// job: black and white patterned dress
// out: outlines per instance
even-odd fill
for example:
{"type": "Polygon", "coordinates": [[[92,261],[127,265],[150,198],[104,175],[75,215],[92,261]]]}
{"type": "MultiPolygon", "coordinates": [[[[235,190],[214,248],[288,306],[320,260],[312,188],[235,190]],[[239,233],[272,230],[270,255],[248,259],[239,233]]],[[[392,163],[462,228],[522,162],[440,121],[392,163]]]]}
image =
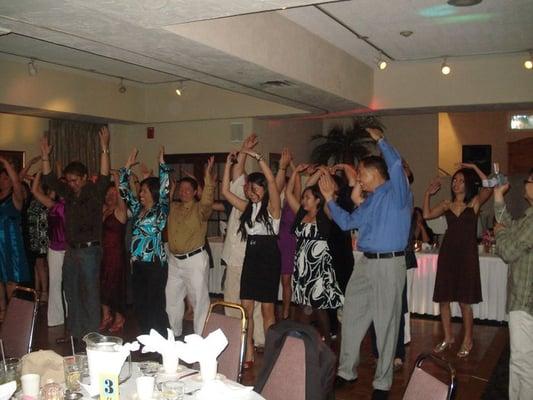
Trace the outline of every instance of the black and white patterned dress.
{"type": "Polygon", "coordinates": [[[296,226],[295,233],[297,240],[297,248],[295,258],[295,268],[292,281],[293,291],[293,301],[297,304],[310,306],[317,309],[335,309],[342,306],[344,298],[335,277],[335,273],[332,267],[332,256],[326,239],[319,234],[316,223],[305,223],[301,222],[296,226]]]}

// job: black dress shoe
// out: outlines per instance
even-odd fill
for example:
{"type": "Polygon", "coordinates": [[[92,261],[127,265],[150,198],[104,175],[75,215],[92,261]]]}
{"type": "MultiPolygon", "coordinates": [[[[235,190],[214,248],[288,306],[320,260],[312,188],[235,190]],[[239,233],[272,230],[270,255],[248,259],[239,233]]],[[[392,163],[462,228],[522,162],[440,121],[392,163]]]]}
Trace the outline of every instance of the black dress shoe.
{"type": "Polygon", "coordinates": [[[389,391],[380,390],[378,389],[374,389],[372,395],[372,400],[387,400],[388,398],[389,391]]]}
{"type": "Polygon", "coordinates": [[[356,380],[357,379],[348,380],[337,375],[335,379],[335,387],[336,389],[341,388],[347,385],[354,383],[356,380]]]}

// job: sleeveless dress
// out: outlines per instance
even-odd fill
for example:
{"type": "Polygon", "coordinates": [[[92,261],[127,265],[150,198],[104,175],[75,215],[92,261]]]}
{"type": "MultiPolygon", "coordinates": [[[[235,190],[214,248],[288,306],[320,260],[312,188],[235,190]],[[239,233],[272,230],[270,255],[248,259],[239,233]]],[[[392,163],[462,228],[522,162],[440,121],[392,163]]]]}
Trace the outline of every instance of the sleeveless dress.
{"type": "Polygon", "coordinates": [[[286,201],[282,209],[279,232],[278,245],[281,255],[281,275],[292,275],[294,270],[294,258],[296,250],[296,237],[292,232],[292,228],[296,216],[286,201]]]}
{"type": "Polygon", "coordinates": [[[102,245],[103,252],[101,266],[100,283],[101,303],[110,307],[113,311],[124,312],[125,305],[126,285],[126,267],[127,263],[125,243],[125,234],[126,224],[122,224],[112,213],[103,220],[102,245]]]}
{"type": "Polygon", "coordinates": [[[477,215],[472,207],[467,207],[458,217],[450,210],[446,210],[445,215],[448,227],[443,239],[439,254],[433,301],[438,302],[459,302],[467,304],[475,304],[481,302],[482,298],[479,263],[476,234],[477,230],[477,215]]]}
{"type": "Polygon", "coordinates": [[[30,281],[31,277],[25,253],[21,227],[21,212],[14,206],[11,194],[0,200],[0,282],[15,282],[17,283],[30,281]]]}
{"type": "Polygon", "coordinates": [[[316,223],[299,223],[296,227],[295,233],[297,238],[297,251],[294,259],[295,267],[292,283],[293,283],[293,301],[298,304],[310,306],[319,309],[335,309],[342,306],[344,299],[336,279],[332,264],[332,256],[326,239],[320,236],[316,223]]]}

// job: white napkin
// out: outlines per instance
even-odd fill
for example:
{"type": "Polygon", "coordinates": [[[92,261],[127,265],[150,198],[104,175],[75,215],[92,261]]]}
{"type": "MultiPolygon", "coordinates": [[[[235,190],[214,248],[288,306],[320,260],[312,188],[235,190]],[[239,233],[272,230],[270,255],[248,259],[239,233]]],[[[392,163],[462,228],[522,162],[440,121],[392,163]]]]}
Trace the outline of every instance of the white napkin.
{"type": "Polygon", "coordinates": [[[15,392],[17,388],[17,386],[16,381],[10,381],[10,382],[0,385],[0,400],[9,400],[11,397],[15,392]]]}
{"type": "Polygon", "coordinates": [[[143,344],[142,353],[153,352],[157,352],[162,355],[164,371],[168,374],[176,373],[179,360],[180,349],[182,349],[185,344],[179,341],[175,341],[173,330],[167,329],[167,339],[153,329],[151,329],[149,335],[141,335],[137,337],[138,341],[143,344]]]}
{"type": "Polygon", "coordinates": [[[245,386],[225,380],[214,380],[205,383],[202,387],[196,394],[196,399],[201,400],[210,400],[214,399],[221,400],[244,400],[249,398],[249,395],[253,388],[249,386],[245,386]]]}
{"type": "Polygon", "coordinates": [[[178,349],[179,353],[179,357],[189,364],[202,361],[203,360],[216,359],[221,352],[225,349],[228,344],[228,341],[221,329],[217,329],[205,338],[196,334],[192,334],[185,337],[185,344],[178,349]]]}

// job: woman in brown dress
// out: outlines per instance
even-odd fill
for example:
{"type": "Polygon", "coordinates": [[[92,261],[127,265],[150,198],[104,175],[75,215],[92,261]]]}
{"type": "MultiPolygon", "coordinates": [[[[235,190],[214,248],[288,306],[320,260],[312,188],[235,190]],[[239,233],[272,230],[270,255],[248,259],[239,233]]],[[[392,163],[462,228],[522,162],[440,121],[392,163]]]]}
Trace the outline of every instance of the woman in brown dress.
{"type": "Polygon", "coordinates": [[[440,183],[437,179],[431,183],[425,193],[423,214],[425,219],[434,219],[444,214],[448,225],[439,253],[433,301],[439,303],[441,319],[444,332],[444,340],[435,347],[434,351],[439,353],[451,347],[454,342],[451,327],[451,317],[450,302],[459,302],[463,319],[464,331],[464,337],[457,356],[461,358],[466,357],[470,354],[473,346],[473,314],[471,305],[482,301],[478,251],[477,246],[477,218],[480,207],[493,194],[491,189],[483,188],[478,192],[474,171],[482,181],[487,178],[476,165],[462,163],[460,169],[452,176],[451,191],[452,200],[445,200],[433,208],[430,207],[430,197],[440,189],[440,183]]]}
{"type": "Polygon", "coordinates": [[[103,253],[101,265],[100,282],[100,289],[102,309],[102,318],[99,330],[108,330],[112,333],[116,333],[122,330],[125,320],[124,314],[126,290],[126,269],[127,263],[125,243],[125,234],[127,218],[127,209],[125,204],[118,193],[118,176],[114,174],[114,183],[107,189],[103,209],[103,219],[102,242],[103,253]]]}

